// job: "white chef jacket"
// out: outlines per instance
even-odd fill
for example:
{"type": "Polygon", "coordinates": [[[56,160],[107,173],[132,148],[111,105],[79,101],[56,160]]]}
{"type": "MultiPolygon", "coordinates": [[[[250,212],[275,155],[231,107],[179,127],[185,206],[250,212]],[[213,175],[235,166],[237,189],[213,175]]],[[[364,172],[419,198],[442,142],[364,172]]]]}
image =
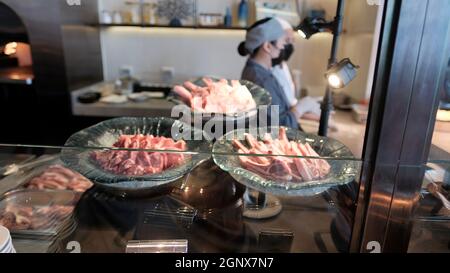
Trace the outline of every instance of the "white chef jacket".
{"type": "Polygon", "coordinates": [[[292,78],[289,68],[285,61],[283,61],[280,65],[276,65],[276,66],[272,68],[272,72],[275,77],[279,83],[282,87],[287,99],[288,99],[288,104],[291,108],[292,107],[296,105],[298,101],[296,98],[295,93],[295,85],[292,78]]]}
{"type": "Polygon", "coordinates": [[[287,104],[291,107],[296,107],[296,112],[299,117],[303,116],[304,113],[310,112],[320,116],[321,112],[320,105],[317,100],[311,97],[305,97],[299,100],[296,97],[295,86],[287,63],[284,60],[281,64],[276,66],[272,68],[272,73],[282,87],[284,92],[287,99],[287,104]]]}

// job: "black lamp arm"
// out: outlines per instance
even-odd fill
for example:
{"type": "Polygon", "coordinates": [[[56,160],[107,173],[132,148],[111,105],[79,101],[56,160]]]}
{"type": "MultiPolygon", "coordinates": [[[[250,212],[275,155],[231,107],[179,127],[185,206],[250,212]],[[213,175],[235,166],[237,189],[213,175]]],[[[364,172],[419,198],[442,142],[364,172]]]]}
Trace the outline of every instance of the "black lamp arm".
{"type": "MultiPolygon", "coordinates": [[[[338,3],[334,20],[332,23],[333,40],[331,50],[330,57],[328,61],[328,68],[332,67],[337,61],[337,54],[340,35],[342,30],[344,7],[345,0],[338,0],[338,3]]],[[[321,113],[319,129],[318,135],[322,136],[327,136],[329,116],[331,111],[333,110],[333,101],[331,87],[327,85],[325,93],[321,106],[321,113]]]]}
{"type": "Polygon", "coordinates": [[[325,29],[332,31],[334,30],[335,26],[335,21],[332,21],[328,22],[319,22],[314,24],[317,28],[322,30],[325,29]]]}

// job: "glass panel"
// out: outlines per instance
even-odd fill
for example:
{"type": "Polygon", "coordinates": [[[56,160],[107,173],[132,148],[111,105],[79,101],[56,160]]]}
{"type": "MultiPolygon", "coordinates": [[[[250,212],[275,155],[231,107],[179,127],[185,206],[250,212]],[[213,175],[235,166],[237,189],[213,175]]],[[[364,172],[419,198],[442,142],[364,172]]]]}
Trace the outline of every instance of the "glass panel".
{"type": "Polygon", "coordinates": [[[425,174],[420,197],[420,204],[415,217],[413,233],[409,247],[409,252],[450,252],[450,147],[450,58],[443,68],[443,77],[442,94],[434,128],[433,137],[427,164],[424,166],[425,170],[425,174]]]}
{"type": "Polygon", "coordinates": [[[450,159],[446,160],[434,160],[429,162],[425,167],[425,175],[421,191],[419,196],[420,198],[419,206],[415,214],[413,230],[409,246],[408,252],[421,252],[446,253],[450,252],[450,163],[450,159]]]}
{"type": "Polygon", "coordinates": [[[88,149],[61,147],[13,146],[1,145],[0,153],[2,159],[0,187],[0,223],[10,230],[16,252],[125,252],[129,243],[136,241],[169,240],[188,240],[188,252],[344,252],[348,251],[361,163],[357,160],[344,158],[307,158],[295,156],[277,156],[278,162],[287,162],[288,169],[275,165],[270,172],[263,172],[263,168],[247,170],[238,163],[268,159],[262,156],[212,154],[206,158],[202,153],[188,153],[193,158],[200,157],[199,161],[187,163],[177,171],[164,170],[158,177],[129,176],[112,180],[99,173],[102,168],[93,163],[85,170],[85,160],[72,161],[73,158],[81,158],[86,154],[119,152],[156,154],[156,151],[134,150],[88,149]],[[302,173],[292,167],[301,162],[310,167],[314,164],[330,165],[330,172],[312,181],[302,181],[302,173]]]}

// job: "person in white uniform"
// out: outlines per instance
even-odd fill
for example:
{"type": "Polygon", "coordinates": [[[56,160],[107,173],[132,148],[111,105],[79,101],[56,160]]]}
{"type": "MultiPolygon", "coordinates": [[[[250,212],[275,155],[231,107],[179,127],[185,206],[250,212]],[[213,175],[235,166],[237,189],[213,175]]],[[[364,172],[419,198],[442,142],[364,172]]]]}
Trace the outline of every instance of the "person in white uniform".
{"type": "Polygon", "coordinates": [[[297,99],[296,94],[296,88],[289,68],[287,62],[292,55],[294,51],[295,31],[289,22],[281,18],[276,18],[280,23],[282,25],[285,32],[286,44],[282,53],[278,59],[274,60],[273,64],[272,73],[282,87],[288,101],[290,107],[296,112],[296,116],[305,119],[320,120],[320,113],[321,115],[320,105],[317,101],[311,97],[305,97],[301,99],[297,99]]]}

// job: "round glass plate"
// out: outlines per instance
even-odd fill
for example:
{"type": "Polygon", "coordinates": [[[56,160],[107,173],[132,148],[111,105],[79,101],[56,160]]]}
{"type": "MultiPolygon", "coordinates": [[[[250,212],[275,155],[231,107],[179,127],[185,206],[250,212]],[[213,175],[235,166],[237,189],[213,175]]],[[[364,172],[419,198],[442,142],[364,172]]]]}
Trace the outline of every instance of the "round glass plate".
{"type": "MultiPolygon", "coordinates": [[[[346,184],[352,182],[359,171],[357,162],[350,150],[344,145],[336,140],[311,134],[307,134],[298,130],[287,128],[286,132],[289,140],[297,141],[303,143],[309,143],[316,152],[327,160],[331,167],[330,173],[324,179],[301,182],[276,181],[266,178],[259,174],[248,170],[242,167],[240,163],[239,156],[232,144],[232,139],[244,139],[244,134],[249,133],[249,129],[240,129],[232,131],[226,134],[216,142],[213,147],[213,158],[215,163],[223,170],[229,172],[231,176],[239,182],[247,186],[260,191],[276,195],[301,196],[310,196],[318,194],[334,186],[346,184]]],[[[273,139],[278,138],[279,127],[267,127],[265,128],[259,128],[257,138],[261,139],[265,132],[270,133],[273,139]]]]}
{"type": "MultiPolygon", "coordinates": [[[[186,111],[189,111],[191,114],[191,120],[194,120],[195,116],[201,116],[200,118],[204,121],[213,118],[222,118],[227,121],[244,119],[254,117],[257,113],[257,108],[250,109],[244,112],[231,114],[211,113],[192,111],[191,110],[190,106],[186,105],[174,92],[168,98],[168,99],[180,105],[186,106],[186,111]]],[[[243,80],[239,80],[240,84],[247,87],[255,101],[257,107],[260,106],[271,105],[272,98],[269,92],[261,87],[249,81],[243,80]]],[[[201,78],[190,81],[194,84],[200,86],[205,86],[205,84],[201,78]]],[[[219,79],[213,78],[214,82],[219,79]]],[[[228,84],[231,84],[230,79],[228,84]]]]}
{"type": "Polygon", "coordinates": [[[88,178],[94,183],[109,187],[114,190],[138,190],[144,188],[158,187],[170,182],[174,181],[181,177],[191,170],[199,162],[210,157],[211,143],[206,141],[202,131],[182,122],[168,118],[126,118],[118,118],[105,121],[74,134],[68,139],[61,153],[61,160],[70,168],[80,173],[88,178]],[[183,139],[187,143],[186,160],[180,165],[167,169],[162,172],[154,174],[138,176],[122,175],[113,173],[103,169],[96,161],[92,159],[92,153],[101,151],[101,148],[107,149],[112,148],[114,143],[118,140],[119,135],[129,135],[140,134],[169,137],[175,140],[183,139]]]}

